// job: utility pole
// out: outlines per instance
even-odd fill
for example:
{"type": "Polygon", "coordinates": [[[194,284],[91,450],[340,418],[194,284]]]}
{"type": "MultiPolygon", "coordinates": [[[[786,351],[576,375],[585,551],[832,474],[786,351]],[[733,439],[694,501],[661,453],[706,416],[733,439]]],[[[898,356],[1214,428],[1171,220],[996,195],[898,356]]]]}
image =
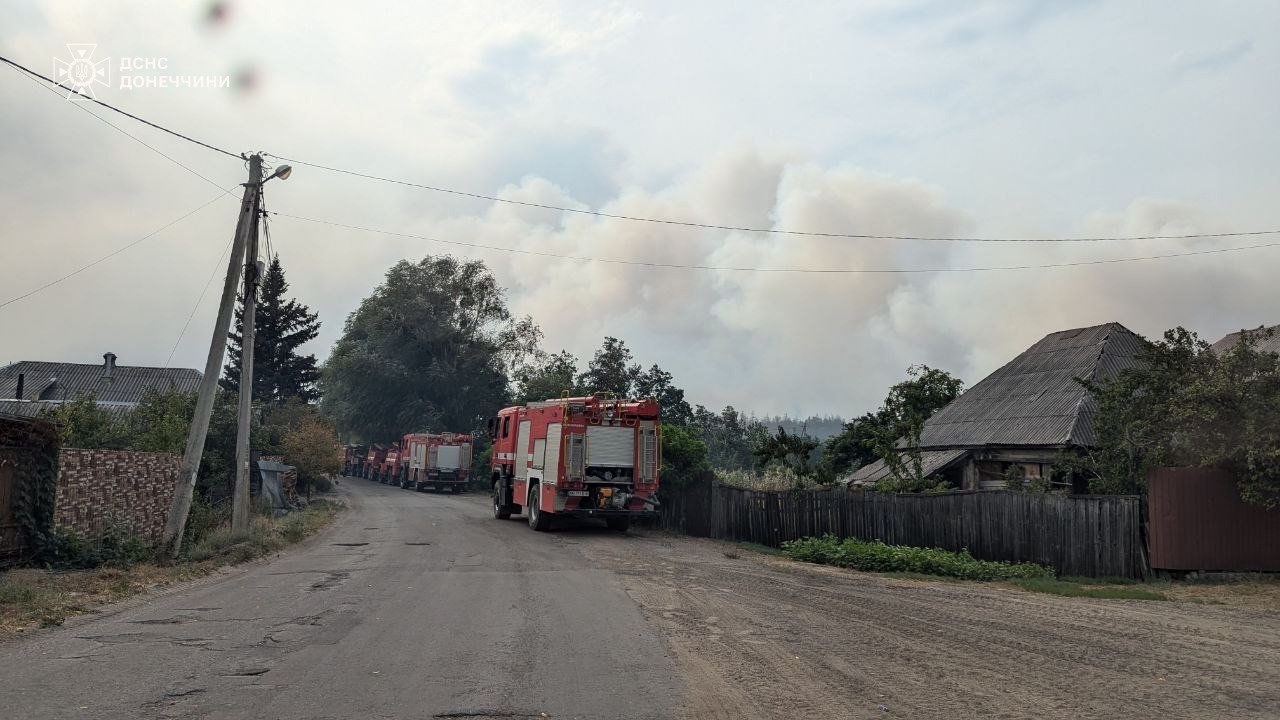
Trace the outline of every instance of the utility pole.
{"type": "Polygon", "coordinates": [[[256,319],[256,294],[259,277],[258,248],[258,225],[257,218],[261,189],[259,184],[254,204],[255,219],[249,234],[247,251],[245,255],[241,350],[241,372],[239,386],[237,421],[236,468],[232,508],[232,531],[248,530],[250,509],[250,480],[251,464],[250,435],[253,388],[253,373],[256,319]]]}
{"type": "Polygon", "coordinates": [[[179,552],[207,435],[215,392],[217,388],[243,260],[245,247],[252,228],[256,228],[258,209],[257,199],[261,182],[262,156],[254,154],[248,158],[250,166],[249,180],[245,185],[220,305],[198,394],[195,411],[162,538],[163,549],[172,557],[176,557],[179,552]]]}

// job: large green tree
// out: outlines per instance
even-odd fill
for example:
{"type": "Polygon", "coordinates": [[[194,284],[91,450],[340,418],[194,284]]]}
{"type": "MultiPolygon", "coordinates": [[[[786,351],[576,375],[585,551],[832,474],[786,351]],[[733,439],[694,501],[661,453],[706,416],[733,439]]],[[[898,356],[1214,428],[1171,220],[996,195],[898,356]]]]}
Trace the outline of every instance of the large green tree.
{"type": "Polygon", "coordinates": [[[963,382],[945,371],[924,365],[912,365],[907,372],[909,378],[892,386],[877,412],[865,414],[846,425],[844,431],[828,440],[823,447],[823,465],[825,470],[837,476],[879,459],[889,467],[892,487],[886,488],[907,491],[922,489],[927,483],[921,472],[919,443],[925,420],[956,398],[963,391],[963,382]]]}
{"type": "Polygon", "coordinates": [[[673,375],[654,364],[647,371],[639,372],[635,375],[633,383],[633,394],[638,397],[651,397],[657,400],[661,409],[661,416],[664,424],[688,426],[693,421],[693,411],[685,397],[684,391],[673,384],[673,375]]]}
{"type": "Polygon", "coordinates": [[[477,419],[491,414],[508,400],[509,369],[519,364],[519,352],[511,349],[529,345],[514,338],[527,336],[530,329],[512,321],[502,290],[482,261],[464,262],[449,256],[429,256],[418,262],[400,261],[390,268],[383,282],[349,317],[324,369],[322,406],[341,429],[368,441],[386,441],[413,430],[465,431],[474,427],[477,419]]]}
{"type": "Polygon", "coordinates": [[[515,393],[514,402],[518,404],[534,401],[546,400],[580,393],[577,381],[577,359],[567,351],[563,350],[555,354],[540,353],[536,361],[521,369],[515,376],[515,393]]]}
{"type": "MultiPolygon", "coordinates": [[[[253,399],[257,402],[278,403],[294,397],[309,402],[320,396],[317,386],[320,376],[315,355],[298,352],[300,347],[317,336],[320,326],[317,314],[309,312],[309,308],[286,296],[289,287],[277,254],[272,260],[262,280],[259,299],[255,312],[253,399]]],[[[238,392],[241,370],[243,319],[243,296],[241,296],[235,312],[235,331],[229,335],[228,358],[221,385],[232,392],[238,392]]]]}
{"type": "Polygon", "coordinates": [[[633,364],[633,357],[630,350],[622,340],[608,335],[578,380],[579,386],[587,392],[598,393],[607,392],[619,397],[628,397],[632,396],[636,378],[642,373],[639,364],[633,364]]]}

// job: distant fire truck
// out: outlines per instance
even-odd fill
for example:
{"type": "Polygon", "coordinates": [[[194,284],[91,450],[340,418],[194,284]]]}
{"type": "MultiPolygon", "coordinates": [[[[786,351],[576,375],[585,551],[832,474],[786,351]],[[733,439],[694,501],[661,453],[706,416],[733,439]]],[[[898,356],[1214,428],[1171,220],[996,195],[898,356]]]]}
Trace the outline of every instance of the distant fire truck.
{"type": "Polygon", "coordinates": [[[524,512],[530,526],[537,531],[549,530],[553,517],[597,517],[605,519],[610,528],[625,532],[634,518],[657,514],[655,494],[659,486],[660,444],[659,406],[655,400],[617,400],[598,395],[536,402],[503,409],[487,424],[493,440],[492,457],[493,512],[499,520],[524,512]]]}
{"type": "Polygon", "coordinates": [[[374,444],[369,446],[362,469],[364,479],[379,480],[379,472],[388,450],[387,446],[379,444],[374,444]]]}
{"type": "Polygon", "coordinates": [[[442,433],[416,433],[404,435],[401,445],[404,451],[399,483],[405,489],[430,490],[447,490],[454,493],[463,491],[468,480],[472,456],[472,436],[468,434],[442,433]]]}

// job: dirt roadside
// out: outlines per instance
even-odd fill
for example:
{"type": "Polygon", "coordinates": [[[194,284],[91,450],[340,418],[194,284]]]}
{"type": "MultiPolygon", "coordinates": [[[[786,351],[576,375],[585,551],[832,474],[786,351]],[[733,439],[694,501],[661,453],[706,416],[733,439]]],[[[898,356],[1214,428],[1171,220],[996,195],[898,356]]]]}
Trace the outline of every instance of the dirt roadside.
{"type": "Polygon", "coordinates": [[[685,717],[692,719],[747,718],[949,718],[1280,717],[1280,611],[1190,603],[1068,598],[969,584],[896,579],[797,563],[732,548],[722,543],[654,535],[630,535],[584,545],[589,557],[618,569],[624,588],[664,637],[686,682],[685,717]]]}

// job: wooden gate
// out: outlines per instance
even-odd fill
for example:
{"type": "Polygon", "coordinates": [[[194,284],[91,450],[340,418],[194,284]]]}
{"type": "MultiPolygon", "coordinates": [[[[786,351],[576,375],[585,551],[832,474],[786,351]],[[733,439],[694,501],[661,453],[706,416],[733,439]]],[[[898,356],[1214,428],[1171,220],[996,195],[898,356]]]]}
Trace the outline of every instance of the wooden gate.
{"type": "Polygon", "coordinates": [[[21,529],[16,520],[13,506],[16,493],[17,474],[16,469],[17,453],[11,450],[0,449],[0,559],[5,559],[20,555],[24,548],[24,541],[21,529]]]}

